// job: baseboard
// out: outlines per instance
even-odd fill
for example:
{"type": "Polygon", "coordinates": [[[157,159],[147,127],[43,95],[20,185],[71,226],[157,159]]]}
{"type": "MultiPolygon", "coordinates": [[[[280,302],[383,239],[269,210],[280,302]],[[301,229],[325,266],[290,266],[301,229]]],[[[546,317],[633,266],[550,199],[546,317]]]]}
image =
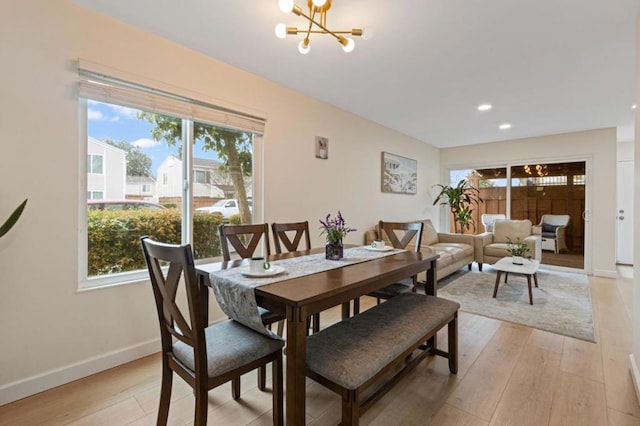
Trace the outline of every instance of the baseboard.
{"type": "Polygon", "coordinates": [[[633,353],[629,355],[630,361],[630,371],[636,394],[636,398],[640,404],[640,371],[636,361],[633,353]]]}
{"type": "Polygon", "coordinates": [[[160,352],[160,339],[154,339],[140,344],[95,357],[18,381],[4,385],[0,387],[0,406],[10,403],[35,394],[79,379],[155,353],[160,352]]]}
{"type": "Polygon", "coordinates": [[[594,270],[593,273],[594,276],[608,278],[612,278],[614,279],[618,277],[617,271],[615,270],[594,270]]]}

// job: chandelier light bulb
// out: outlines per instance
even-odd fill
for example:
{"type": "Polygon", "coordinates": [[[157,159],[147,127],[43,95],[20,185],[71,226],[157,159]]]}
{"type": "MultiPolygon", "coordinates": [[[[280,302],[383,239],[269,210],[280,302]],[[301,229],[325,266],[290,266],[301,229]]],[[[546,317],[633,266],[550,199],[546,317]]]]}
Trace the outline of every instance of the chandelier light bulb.
{"type": "Polygon", "coordinates": [[[283,39],[286,37],[287,33],[287,31],[286,24],[282,23],[280,23],[276,25],[275,29],[275,33],[278,38],[283,39]]]}
{"type": "Polygon", "coordinates": [[[362,36],[361,36],[364,40],[368,40],[372,39],[375,35],[374,29],[371,27],[364,27],[362,31],[362,36]]]}
{"type": "Polygon", "coordinates": [[[355,43],[353,39],[351,38],[346,38],[347,43],[342,46],[342,47],[344,51],[348,53],[353,51],[355,46],[355,43]]]}
{"type": "Polygon", "coordinates": [[[292,11],[294,6],[294,0],[279,0],[279,6],[280,10],[284,13],[288,13],[292,11]]]}
{"type": "Polygon", "coordinates": [[[326,1],[327,0],[312,0],[313,5],[317,7],[321,7],[325,5],[326,1]]]}
{"type": "Polygon", "coordinates": [[[304,55],[306,55],[310,50],[310,43],[306,40],[308,39],[304,39],[299,43],[298,48],[299,52],[304,55]],[[304,42],[307,41],[306,43],[304,42]]]}

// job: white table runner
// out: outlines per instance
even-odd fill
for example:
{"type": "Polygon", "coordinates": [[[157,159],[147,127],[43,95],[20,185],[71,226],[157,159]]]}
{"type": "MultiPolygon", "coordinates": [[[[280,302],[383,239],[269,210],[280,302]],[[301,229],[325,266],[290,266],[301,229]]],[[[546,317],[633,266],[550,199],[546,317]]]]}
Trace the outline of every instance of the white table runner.
{"type": "Polygon", "coordinates": [[[281,339],[276,334],[266,328],[262,323],[256,301],[254,289],[259,286],[313,274],[391,255],[404,251],[400,249],[395,249],[387,251],[374,251],[367,246],[344,249],[344,259],[338,260],[327,260],[324,253],[303,256],[270,262],[272,266],[281,266],[286,272],[272,277],[250,278],[243,275],[241,271],[247,271],[248,266],[226,269],[210,273],[210,281],[217,301],[222,310],[226,315],[248,327],[271,337],[281,339]]]}

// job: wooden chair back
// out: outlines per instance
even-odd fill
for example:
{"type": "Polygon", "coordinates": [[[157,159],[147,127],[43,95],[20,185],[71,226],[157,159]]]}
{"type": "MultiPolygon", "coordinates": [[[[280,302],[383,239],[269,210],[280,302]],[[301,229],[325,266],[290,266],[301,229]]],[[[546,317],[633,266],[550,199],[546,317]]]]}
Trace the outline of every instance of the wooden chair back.
{"type": "Polygon", "coordinates": [[[241,258],[248,258],[253,257],[256,250],[263,236],[266,250],[265,256],[270,256],[269,229],[268,223],[262,224],[226,225],[219,225],[220,241],[223,258],[226,261],[231,260],[229,246],[229,242],[241,258]]]}
{"type": "MultiPolygon", "coordinates": [[[[207,360],[204,330],[206,326],[202,309],[201,296],[196,276],[192,250],[189,244],[180,246],[166,244],[154,241],[145,236],[141,240],[145,259],[148,268],[160,324],[162,352],[172,358],[173,346],[173,337],[194,348],[194,355],[196,368],[195,375],[201,377],[207,377],[207,360]],[[176,296],[181,282],[183,282],[186,290],[187,306],[185,313],[176,302],[176,296]]],[[[187,368],[182,371],[192,374],[187,368]]]]}
{"type": "Polygon", "coordinates": [[[415,243],[414,252],[420,252],[421,243],[423,231],[423,223],[419,221],[417,222],[388,222],[380,221],[379,226],[381,238],[383,237],[383,233],[386,234],[389,240],[394,248],[405,249],[411,241],[415,238],[415,243]],[[399,233],[395,231],[402,231],[399,233]]]}
{"type": "Polygon", "coordinates": [[[291,252],[299,250],[300,243],[303,237],[305,237],[306,249],[310,250],[311,246],[308,221],[303,222],[287,223],[273,223],[272,228],[275,250],[277,254],[283,253],[282,246],[288,251],[291,252]],[[293,238],[289,238],[291,234],[293,238]]]}

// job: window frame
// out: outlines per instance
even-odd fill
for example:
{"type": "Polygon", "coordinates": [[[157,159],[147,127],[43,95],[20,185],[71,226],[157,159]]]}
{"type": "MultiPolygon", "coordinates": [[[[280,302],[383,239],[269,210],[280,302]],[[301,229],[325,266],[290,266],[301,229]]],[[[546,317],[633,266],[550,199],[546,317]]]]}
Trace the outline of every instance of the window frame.
{"type": "MultiPolygon", "coordinates": [[[[103,102],[116,104],[153,112],[153,109],[141,104],[116,102],[97,97],[88,96],[81,91],[78,95],[79,138],[78,142],[81,162],[79,162],[78,209],[78,291],[83,291],[129,284],[148,280],[148,273],[146,269],[116,273],[95,277],[88,277],[88,230],[86,202],[89,198],[87,193],[88,157],[88,99],[94,99],[103,102]]],[[[182,204],[181,208],[182,222],[182,244],[193,241],[193,210],[192,206],[194,177],[193,172],[193,125],[194,121],[220,126],[220,123],[206,121],[200,118],[196,119],[183,119],[183,140],[188,137],[183,153],[184,157],[182,175],[185,180],[182,191],[182,204]]],[[[252,214],[255,222],[261,221],[263,216],[262,202],[263,184],[262,167],[263,151],[263,132],[257,132],[250,129],[236,128],[253,134],[253,179],[252,214]]],[[[168,177],[164,173],[162,183],[156,181],[156,185],[165,184],[168,177]]],[[[133,83],[153,87],[145,81],[138,82],[133,83]]],[[[199,259],[198,264],[210,261],[212,259],[199,259]]],[[[168,114],[175,116],[180,117],[176,114],[168,114]]]]}

